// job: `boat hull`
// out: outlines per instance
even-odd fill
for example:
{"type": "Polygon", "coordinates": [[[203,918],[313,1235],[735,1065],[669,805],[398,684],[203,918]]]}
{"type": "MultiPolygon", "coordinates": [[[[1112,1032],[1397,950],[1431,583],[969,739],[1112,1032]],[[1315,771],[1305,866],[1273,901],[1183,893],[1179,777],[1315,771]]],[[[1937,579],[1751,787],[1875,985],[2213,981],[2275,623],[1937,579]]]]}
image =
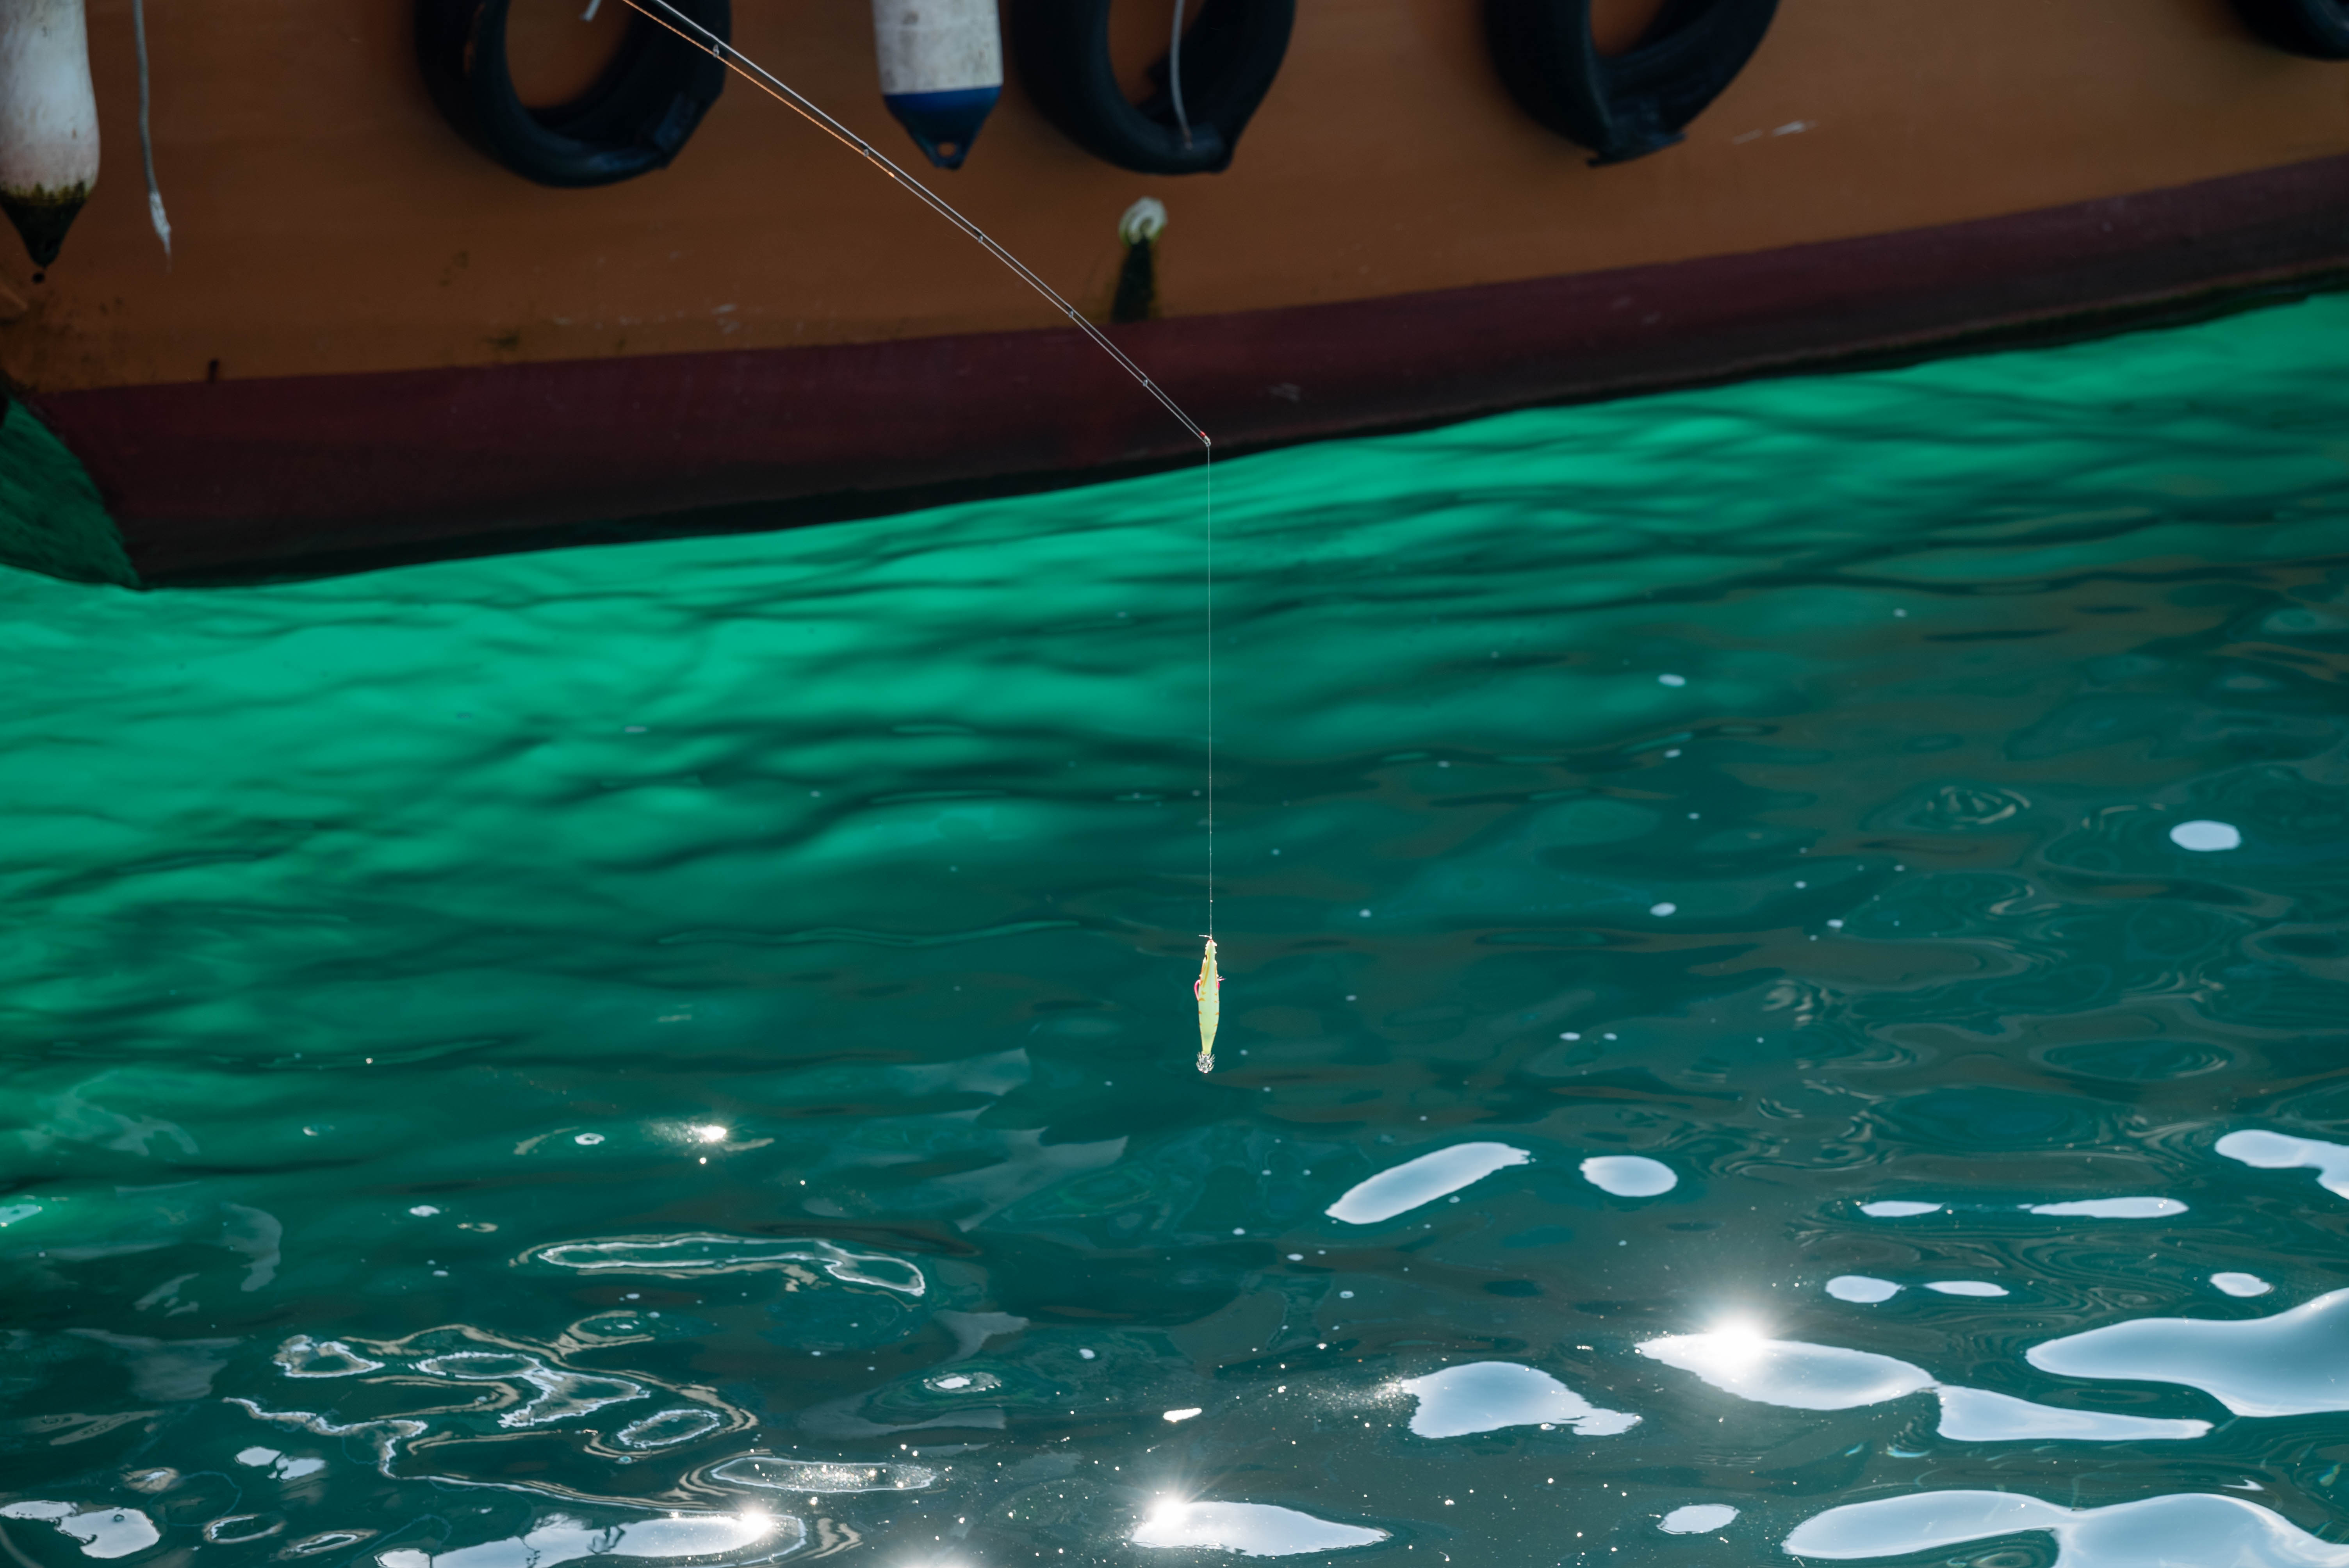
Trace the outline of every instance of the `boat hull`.
{"type": "MultiPolygon", "coordinates": [[[[1113,225],[1137,192],[1163,191],[1174,217],[1158,248],[1160,318],[1112,329],[1230,452],[1506,408],[2100,327],[2210,307],[2251,291],[2321,287],[2349,273],[2349,70],[2267,51],[2216,5],[2166,0],[2057,8],[1990,0],[1960,15],[1851,3],[1795,7],[1684,147],[1608,170],[1524,119],[1496,88],[1469,7],[1400,0],[1335,0],[1302,12],[1289,65],[1230,174],[1150,181],[1095,163],[1058,139],[1012,88],[968,170],[929,177],[1105,318],[1121,254],[1113,225]],[[2045,60],[1988,89],[1946,62],[1950,48],[1977,48],[1980,77],[2024,27],[2058,27],[2081,63],[2126,46],[2140,79],[2051,96],[2045,60]],[[1416,139],[1380,165],[1345,155],[1312,109],[1365,84],[1392,89],[1416,139]],[[1875,77],[1907,49],[1913,80],[1892,95],[1875,77]],[[2210,123],[2173,123],[2197,93],[2210,123]]],[[[182,256],[166,273],[129,197],[95,202],[47,285],[0,277],[0,355],[14,389],[85,463],[148,581],[251,577],[578,539],[817,521],[1185,461],[1195,443],[1074,330],[1030,327],[1042,309],[915,204],[751,93],[729,94],[672,170],[605,191],[542,191],[486,163],[381,77],[380,62],[344,83],[367,120],[380,212],[348,209],[349,150],[285,166],[323,211],[316,225],[275,223],[256,279],[234,277],[220,253],[255,198],[240,183],[171,194],[182,256]]],[[[805,61],[818,90],[887,146],[864,16],[746,14],[741,46],[805,61]]],[[[331,7],[262,7],[239,26],[296,37],[331,7]]],[[[95,4],[102,109],[120,108],[104,38],[122,18],[95,4]]],[[[381,34],[405,8],[352,1],[345,19],[381,34]]],[[[207,124],[159,88],[158,126],[207,124]]],[[[185,162],[202,169],[212,144],[183,129],[185,162]]]]}

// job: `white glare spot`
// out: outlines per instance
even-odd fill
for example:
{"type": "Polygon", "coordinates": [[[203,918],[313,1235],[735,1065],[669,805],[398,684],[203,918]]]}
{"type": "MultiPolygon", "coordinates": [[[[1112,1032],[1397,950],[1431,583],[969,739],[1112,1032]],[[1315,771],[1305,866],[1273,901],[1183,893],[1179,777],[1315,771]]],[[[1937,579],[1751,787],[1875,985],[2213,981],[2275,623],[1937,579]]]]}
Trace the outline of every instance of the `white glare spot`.
{"type": "Polygon", "coordinates": [[[2210,1284],[2223,1293],[2234,1297],[2249,1297],[2265,1295],[2272,1290],[2272,1285],[2255,1275],[2238,1272],[2220,1272],[2210,1276],[2210,1284]]]}
{"type": "Polygon", "coordinates": [[[63,1534],[79,1542],[82,1554],[101,1560],[127,1556],[154,1545],[161,1537],[150,1519],[140,1511],[103,1506],[85,1509],[69,1502],[41,1500],[15,1501],[0,1507],[0,1518],[45,1521],[63,1534]]]}
{"type": "Polygon", "coordinates": [[[2205,1436],[2210,1429],[2207,1420],[2151,1418],[2100,1411],[2056,1408],[1982,1389],[1944,1385],[1935,1390],[1942,1409],[1937,1430],[1941,1437],[1961,1442],[2190,1440],[2205,1436]]]}
{"type": "Polygon", "coordinates": [[[1829,1509],[1803,1522],[1781,1544],[1789,1557],[1879,1560],[1930,1552],[1935,1560],[1949,1559],[1954,1547],[2032,1532],[2045,1532],[2032,1548],[2033,1560],[2078,1564],[2221,1563],[2326,1563],[2341,1562],[2342,1548],[2300,1529],[2281,1515],[2245,1500],[2205,1492],[2176,1492],[2097,1507],[2073,1508],[2021,1492],[1947,1489],[1920,1491],[1829,1509]]]}
{"type": "Polygon", "coordinates": [[[2246,1130],[2230,1133],[2217,1140],[2215,1152],[2259,1169],[2313,1168],[2318,1172],[2319,1184],[2337,1196],[2349,1198],[2349,1146],[2257,1130],[2246,1130]]]}
{"type": "Polygon", "coordinates": [[[1677,1183],[1677,1175],[1670,1167],[1658,1161],[1640,1156],[1597,1156],[1583,1160],[1578,1170],[1586,1180],[1611,1194],[1627,1197],[1651,1197],[1671,1191],[1677,1183]]]}
{"type": "Polygon", "coordinates": [[[1941,1203],[1903,1201],[1878,1201],[1861,1205],[1861,1212],[1872,1217],[1884,1218],[1904,1218],[1940,1212],[1943,1207],[1941,1203]]]}
{"type": "Polygon", "coordinates": [[[2344,1322],[2349,1322],[2349,1291],[2336,1291],[2271,1316],[2232,1321],[2203,1318],[2137,1318],[2037,1345],[2025,1353],[2031,1366],[2064,1377],[2182,1385],[2200,1388],[2238,1416],[2271,1417],[2327,1413],[2349,1409],[2349,1396],[2339,1372],[2344,1322]]]}
{"type": "Polygon", "coordinates": [[[1723,1504],[1697,1504],[1678,1508],[1666,1514],[1660,1523],[1660,1529],[1668,1533],[1680,1534],[1704,1533],[1725,1527],[1738,1517],[1738,1508],[1723,1504]]]}
{"type": "Polygon", "coordinates": [[[1677,674],[1660,674],[1657,678],[1660,684],[1673,687],[1685,686],[1686,677],[1677,674]]]}
{"type": "Polygon", "coordinates": [[[1677,905],[1670,902],[1660,902],[1651,906],[1650,913],[1652,916],[1661,917],[1669,916],[1676,913],[1677,905]]]}
{"type": "Polygon", "coordinates": [[[1438,1439],[1492,1431],[1520,1426],[1570,1425],[1581,1436],[1609,1436],[1626,1431],[1640,1423],[1638,1415],[1598,1408],[1547,1373],[1510,1362],[1487,1361],[1449,1367],[1429,1376],[1402,1381],[1397,1387],[1418,1401],[1408,1429],[1418,1437],[1438,1439]]]}
{"type": "Polygon", "coordinates": [[[1958,1280],[1928,1282],[1924,1288],[1937,1293],[1951,1295],[1972,1297],[2002,1297],[2009,1294],[2005,1288],[1988,1282],[1958,1280]]]}
{"type": "Polygon", "coordinates": [[[1880,1403],[1934,1387],[1935,1379],[1921,1368],[1886,1356],[1827,1346],[1775,1340],[1750,1327],[1735,1327],[1721,1332],[1658,1337],[1634,1346],[1640,1355],[1692,1373],[1710,1385],[1742,1398],[1792,1408],[1823,1411],[1845,1409],[1880,1403]]]}
{"type": "Polygon", "coordinates": [[[1091,1360],[1096,1358],[1096,1353],[1089,1348],[1081,1348],[1078,1353],[1082,1359],[1091,1360]]]}
{"type": "Polygon", "coordinates": [[[1874,1304],[1889,1299],[1902,1288],[1899,1284],[1869,1276],[1855,1275],[1839,1275],[1828,1281],[1825,1288],[1831,1296],[1843,1301],[1862,1304],[1874,1304]]]}
{"type": "Polygon", "coordinates": [[[430,1217],[442,1212],[437,1206],[427,1203],[413,1206],[407,1212],[411,1215],[419,1217],[430,1217]]]}
{"type": "Polygon", "coordinates": [[[1135,1546],[1218,1550],[1250,1556],[1280,1556],[1335,1551],[1374,1544],[1389,1538],[1385,1531],[1333,1522],[1297,1511],[1270,1504],[1170,1500],[1154,1506],[1127,1538],[1135,1546]]]}
{"type": "Polygon", "coordinates": [[[1353,1225],[1381,1222],[1464,1188],[1498,1170],[1529,1162],[1529,1152],[1497,1142],[1472,1142],[1456,1145],[1418,1157],[1357,1183],[1325,1211],[1331,1217],[1353,1225]]]}
{"type": "Polygon", "coordinates": [[[591,1147],[599,1144],[605,1140],[603,1134],[593,1132],[582,1132],[575,1136],[574,1142],[579,1145],[591,1147]]]}
{"type": "Polygon", "coordinates": [[[2230,824],[2209,820],[2198,820],[2178,823],[2170,830],[2169,837],[2178,847],[2195,851],[2230,851],[2240,847],[2242,839],[2240,831],[2230,824]]]}
{"type": "Polygon", "coordinates": [[[2188,1212],[2188,1205],[2179,1200],[2153,1197],[2124,1197],[2120,1198],[2046,1203],[2026,1206],[2030,1213],[2047,1216],[2124,1219],[2163,1218],[2188,1212]]]}
{"type": "Polygon", "coordinates": [[[717,1124],[696,1124],[689,1129],[693,1137],[698,1140],[707,1143],[714,1143],[725,1140],[730,1131],[726,1127],[717,1124]]]}
{"type": "MultiPolygon", "coordinates": [[[[522,1535],[461,1549],[465,1563],[525,1563],[540,1568],[582,1560],[633,1561],[729,1558],[756,1544],[769,1547],[760,1560],[770,1561],[794,1549],[805,1528],[796,1517],[773,1516],[753,1510],[740,1513],[674,1513],[620,1523],[594,1522],[559,1511],[545,1512],[522,1535]]],[[[458,1552],[438,1557],[419,1548],[383,1552],[375,1559],[384,1568],[429,1568],[433,1563],[459,1557],[458,1552]]]]}
{"type": "Polygon", "coordinates": [[[1178,1422],[1197,1417],[1204,1412],[1200,1407],[1167,1410],[1163,1413],[1163,1418],[1171,1423],[1178,1422]]]}

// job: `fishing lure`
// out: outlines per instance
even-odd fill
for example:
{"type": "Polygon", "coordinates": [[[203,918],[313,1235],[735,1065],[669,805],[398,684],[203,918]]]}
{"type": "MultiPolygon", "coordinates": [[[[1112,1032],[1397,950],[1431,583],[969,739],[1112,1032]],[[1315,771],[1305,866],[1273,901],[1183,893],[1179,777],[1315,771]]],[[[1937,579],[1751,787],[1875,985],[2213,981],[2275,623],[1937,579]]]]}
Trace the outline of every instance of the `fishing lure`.
{"type": "Polygon", "coordinates": [[[1201,1049],[1195,1064],[1202,1074],[1214,1070],[1213,1047],[1218,1026],[1220,977],[1216,966],[1216,944],[1211,935],[1206,941],[1199,980],[1194,984],[1197,1001],[1201,1049]]]}

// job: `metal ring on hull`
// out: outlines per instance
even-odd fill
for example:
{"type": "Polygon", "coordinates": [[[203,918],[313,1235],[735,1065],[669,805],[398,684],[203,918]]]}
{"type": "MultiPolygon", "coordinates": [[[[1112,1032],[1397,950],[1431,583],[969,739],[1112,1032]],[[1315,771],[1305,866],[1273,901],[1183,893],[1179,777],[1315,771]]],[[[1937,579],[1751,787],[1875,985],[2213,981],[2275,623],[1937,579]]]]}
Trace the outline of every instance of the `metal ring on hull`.
{"type": "MultiPolygon", "coordinates": [[[[419,62],[431,96],[458,131],[475,147],[518,174],[543,185],[572,188],[613,184],[668,165],[725,85],[725,67],[709,52],[635,13],[618,54],[598,81],[579,98],[556,108],[536,110],[520,102],[505,54],[509,0],[418,0],[417,36],[419,62]]],[[[730,0],[674,0],[680,9],[723,39],[730,35],[730,0]]]]}
{"type": "Polygon", "coordinates": [[[2326,60],[2349,60],[2349,4],[2342,0],[2233,0],[2237,9],[2254,32],[2276,46],[2292,53],[2326,60]]]}
{"type": "Polygon", "coordinates": [[[1229,166],[1240,135],[1269,90],[1283,62],[1294,20],[1297,0],[1208,0],[1181,42],[1182,125],[1169,88],[1166,60],[1153,67],[1154,94],[1139,106],[1128,101],[1117,80],[1109,48],[1110,0],[1016,0],[1010,14],[1010,36],[1020,75],[1030,95],[1056,127],[1096,157],[1127,170],[1152,174],[1217,173],[1229,166]]]}
{"type": "Polygon", "coordinates": [[[1594,151],[1593,165],[1617,164],[1680,142],[1683,129],[1731,84],[1758,47],[1775,15],[1777,0],[1670,0],[1631,50],[1613,57],[1599,54],[1591,28],[1591,0],[1486,0],[1487,31],[1495,65],[1510,92],[1526,110],[1547,128],[1594,151]]]}

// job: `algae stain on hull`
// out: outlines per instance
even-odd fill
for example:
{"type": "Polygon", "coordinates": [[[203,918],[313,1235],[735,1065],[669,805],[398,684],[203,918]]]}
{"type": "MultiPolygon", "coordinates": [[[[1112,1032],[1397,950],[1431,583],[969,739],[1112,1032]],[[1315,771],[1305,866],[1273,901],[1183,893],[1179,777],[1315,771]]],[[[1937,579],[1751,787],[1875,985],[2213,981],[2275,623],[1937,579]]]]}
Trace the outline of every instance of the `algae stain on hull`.
{"type": "Polygon", "coordinates": [[[72,581],[134,587],[140,584],[119,533],[91,479],[82,466],[27,407],[10,399],[0,405],[0,563],[72,581]]]}

